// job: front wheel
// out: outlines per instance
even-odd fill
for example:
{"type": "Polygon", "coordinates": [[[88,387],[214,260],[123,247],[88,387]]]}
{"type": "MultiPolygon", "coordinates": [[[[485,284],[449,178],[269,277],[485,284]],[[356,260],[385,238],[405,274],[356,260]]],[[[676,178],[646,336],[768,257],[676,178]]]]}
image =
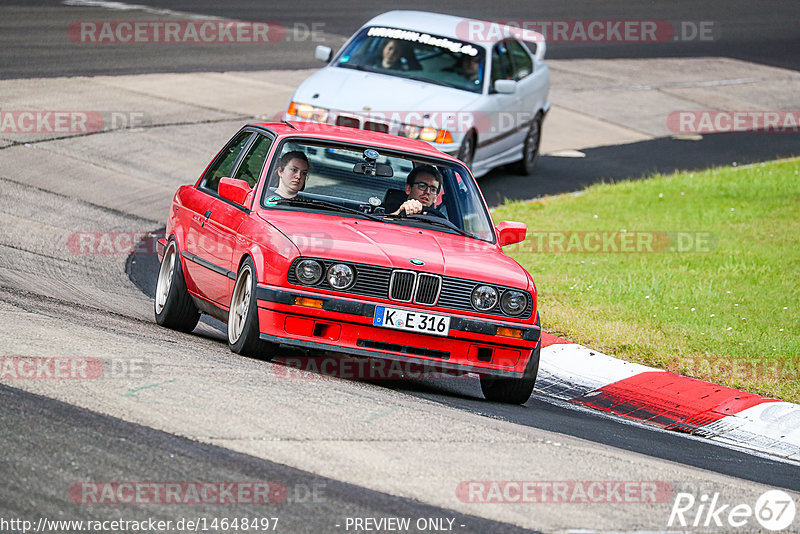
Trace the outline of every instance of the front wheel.
{"type": "Polygon", "coordinates": [[[481,375],[480,380],[481,388],[485,398],[490,401],[511,404],[524,404],[530,397],[533,391],[538,373],[541,347],[541,335],[532,353],[529,361],[521,378],[503,378],[486,375],[481,375]]]}
{"type": "Polygon", "coordinates": [[[165,327],[184,332],[191,332],[199,321],[200,313],[191,298],[188,292],[182,270],[180,255],[174,238],[171,238],[166,248],[159,271],[154,300],[154,313],[157,324],[165,327]]]}
{"type": "Polygon", "coordinates": [[[457,157],[459,159],[471,170],[474,158],[475,144],[475,134],[470,131],[465,136],[459,149],[457,157]]]}
{"type": "Polygon", "coordinates": [[[276,351],[276,345],[261,340],[258,319],[258,312],[256,300],[256,272],[252,259],[247,257],[240,268],[236,280],[230,304],[227,327],[229,348],[234,352],[240,354],[268,358],[276,351]]]}
{"type": "Polygon", "coordinates": [[[529,128],[523,148],[523,158],[518,162],[516,168],[519,173],[526,176],[532,174],[538,160],[541,138],[542,118],[541,114],[537,114],[529,128]]]}

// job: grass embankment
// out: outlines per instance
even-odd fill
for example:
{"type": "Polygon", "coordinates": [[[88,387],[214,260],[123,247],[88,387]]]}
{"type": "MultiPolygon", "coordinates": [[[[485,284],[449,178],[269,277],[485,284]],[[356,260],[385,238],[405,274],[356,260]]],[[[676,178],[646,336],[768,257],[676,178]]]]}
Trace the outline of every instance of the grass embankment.
{"type": "Polygon", "coordinates": [[[544,329],[617,357],[800,404],[800,161],[794,160],[656,177],[646,180],[593,186],[580,193],[561,195],[530,203],[511,202],[495,210],[494,220],[520,220],[528,225],[527,242],[504,249],[532,273],[539,292],[539,303],[544,329]]]}

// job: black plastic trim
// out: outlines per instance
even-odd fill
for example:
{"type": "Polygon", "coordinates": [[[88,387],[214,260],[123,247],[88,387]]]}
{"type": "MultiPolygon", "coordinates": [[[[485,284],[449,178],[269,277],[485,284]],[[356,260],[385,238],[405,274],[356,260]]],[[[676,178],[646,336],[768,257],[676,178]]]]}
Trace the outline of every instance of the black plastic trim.
{"type": "Polygon", "coordinates": [[[182,251],[181,254],[186,259],[204,267],[230,279],[236,280],[237,274],[200,257],[186,251],[182,251]]]}
{"type": "MultiPolygon", "coordinates": [[[[540,336],[540,328],[535,326],[501,323],[461,317],[435,311],[434,313],[450,317],[450,329],[458,331],[495,336],[497,327],[501,326],[516,329],[523,331],[522,339],[528,341],[537,341],[540,336]]],[[[321,295],[316,295],[312,297],[324,301],[322,310],[366,317],[374,317],[376,304],[350,301],[321,295]]],[[[262,286],[258,286],[256,292],[256,299],[283,304],[293,305],[296,297],[308,297],[307,294],[296,293],[262,286]]]]}

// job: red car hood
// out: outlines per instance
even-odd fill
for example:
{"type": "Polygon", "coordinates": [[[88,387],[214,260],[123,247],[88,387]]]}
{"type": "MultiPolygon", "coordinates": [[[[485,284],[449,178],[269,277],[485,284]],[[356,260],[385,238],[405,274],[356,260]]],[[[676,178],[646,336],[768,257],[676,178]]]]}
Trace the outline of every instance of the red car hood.
{"type": "Polygon", "coordinates": [[[393,268],[403,268],[474,280],[523,289],[528,288],[528,276],[524,269],[512,259],[498,251],[495,245],[475,239],[433,230],[367,220],[320,214],[275,211],[259,214],[284,234],[297,246],[303,256],[333,259],[393,268]],[[424,261],[424,266],[416,266],[411,263],[411,259],[424,261]]]}

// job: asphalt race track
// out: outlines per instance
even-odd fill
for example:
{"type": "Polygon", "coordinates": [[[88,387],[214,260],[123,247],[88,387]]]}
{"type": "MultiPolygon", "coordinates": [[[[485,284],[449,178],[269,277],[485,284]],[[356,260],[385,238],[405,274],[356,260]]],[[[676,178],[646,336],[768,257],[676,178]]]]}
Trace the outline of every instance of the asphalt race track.
{"type": "MultiPolygon", "coordinates": [[[[158,266],[146,233],[161,231],[171,196],[179,184],[193,181],[218,146],[255,114],[242,96],[271,84],[281,96],[301,77],[296,69],[314,68],[312,49],[318,43],[337,45],[369,16],[397,7],[432,9],[429,3],[356,2],[345,5],[305,1],[285,5],[239,0],[223,3],[155,0],[132,10],[76,0],[72,6],[56,1],[0,3],[0,109],[69,109],[81,102],[102,109],[140,109],[148,112],[148,125],[81,136],[0,136],[0,356],[6,360],[23,357],[100,359],[111,373],[94,380],[1,380],[0,385],[0,532],[23,532],[18,520],[81,520],[172,521],[172,527],[139,531],[195,531],[185,522],[255,517],[276,532],[632,532],[636,531],[749,532],[761,528],[754,519],[744,528],[668,524],[676,495],[683,491],[705,501],[753,506],[767,489],[785,489],[800,503],[800,466],[575,407],[536,392],[523,407],[484,402],[477,379],[365,380],[293,375],[283,364],[235,356],[224,343],[224,325],[206,318],[191,335],[158,328],[152,317],[152,297],[158,266]],[[269,48],[222,46],[91,47],[68,40],[65,28],[77,20],[147,20],[196,17],[278,21],[288,27],[320,26],[319,41],[296,40],[269,48]],[[652,483],[669,489],[655,501],[602,499],[519,503],[469,501],[462,489],[468,482],[489,482],[652,483]],[[245,495],[234,502],[151,502],[146,494],[135,501],[92,502],[86,492],[105,483],[137,485],[179,483],[184,488],[205,483],[268,484],[278,492],[277,502],[254,504],[245,495]],[[127,236],[138,252],[80,253],[73,245],[79,232],[127,236]],[[154,73],[179,73],[231,93],[225,102],[187,94],[182,77],[160,77],[154,73]],[[387,519],[409,519],[411,528],[399,529],[387,519]],[[119,94],[130,100],[114,107],[119,94]],[[273,68],[284,78],[270,80],[273,68]]],[[[800,8],[794,2],[672,2],[651,6],[631,1],[566,4],[549,0],[540,2],[442,3],[435,10],[490,19],[634,19],[713,22],[714,38],[707,41],[672,41],[645,45],[556,43],[547,52],[554,61],[723,57],[781,69],[800,70],[800,8]]],[[[480,181],[489,204],[578,190],[594,182],[644,177],[649,173],[755,162],[800,155],[799,134],[710,134],[694,140],[664,136],[582,149],[585,159],[544,154],[534,179],[525,182],[501,168],[480,181]]],[[[78,532],[81,528],[43,522],[45,532],[78,532]]],[[[217,524],[206,531],[237,531],[217,524]]],[[[800,532],[800,518],[787,531],[800,532]]]]}

